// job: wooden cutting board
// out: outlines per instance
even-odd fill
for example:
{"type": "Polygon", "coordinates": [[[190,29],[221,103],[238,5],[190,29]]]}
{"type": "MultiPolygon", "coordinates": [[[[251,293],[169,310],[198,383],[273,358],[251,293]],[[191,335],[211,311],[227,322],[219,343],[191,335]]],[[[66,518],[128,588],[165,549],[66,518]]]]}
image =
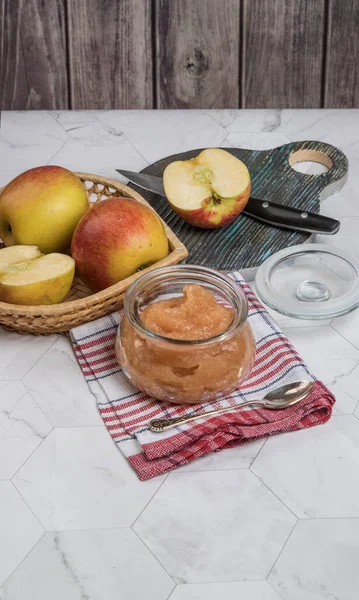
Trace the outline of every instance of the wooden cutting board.
{"type": "MultiPolygon", "coordinates": [[[[256,151],[238,148],[224,148],[245,163],[249,170],[252,183],[252,196],[264,200],[268,200],[302,209],[306,211],[320,212],[320,201],[327,196],[336,192],[344,185],[348,171],[348,161],[346,156],[337,148],[328,144],[316,141],[293,142],[268,151],[256,151]],[[324,164],[329,169],[326,173],[319,175],[309,175],[298,172],[291,167],[294,163],[308,160],[324,164]]],[[[267,225],[243,214],[228,226],[215,230],[206,230],[193,227],[185,222],[173,212],[165,198],[139,188],[132,184],[128,185],[143,195],[190,251],[186,263],[209,266],[223,271],[256,269],[267,257],[283,248],[307,242],[311,234],[295,232],[267,225]]],[[[145,168],[142,172],[153,175],[162,176],[165,167],[174,160],[185,160],[196,156],[203,149],[197,149],[164,158],[145,168]]]]}

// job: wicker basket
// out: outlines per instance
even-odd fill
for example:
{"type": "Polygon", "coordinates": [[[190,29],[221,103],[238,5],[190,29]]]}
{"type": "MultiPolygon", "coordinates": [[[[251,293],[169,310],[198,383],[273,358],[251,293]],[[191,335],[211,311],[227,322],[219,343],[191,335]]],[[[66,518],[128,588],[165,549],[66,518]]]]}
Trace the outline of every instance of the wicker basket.
{"type": "MultiPolygon", "coordinates": [[[[126,290],[139,276],[158,267],[176,264],[188,254],[185,247],[174,234],[168,226],[164,223],[169,243],[170,251],[167,257],[140,272],[133,275],[112,286],[97,293],[92,293],[76,275],[71,289],[67,297],[62,303],[49,306],[25,306],[0,302],[0,323],[3,327],[23,333],[42,334],[49,334],[57,332],[65,332],[74,327],[99,318],[117,310],[121,307],[126,290]]],[[[90,201],[100,201],[109,197],[118,196],[126,196],[134,199],[145,205],[150,206],[142,196],[130,188],[114,180],[96,175],[84,173],[75,173],[80,179],[86,190],[90,201]]]]}

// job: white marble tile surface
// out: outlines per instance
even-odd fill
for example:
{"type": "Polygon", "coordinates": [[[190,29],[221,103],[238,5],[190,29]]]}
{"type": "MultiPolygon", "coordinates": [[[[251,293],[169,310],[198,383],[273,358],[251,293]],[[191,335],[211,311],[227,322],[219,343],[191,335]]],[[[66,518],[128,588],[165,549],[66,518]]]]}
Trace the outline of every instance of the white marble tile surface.
{"type": "Polygon", "coordinates": [[[359,517],[359,496],[357,492],[359,488],[359,421],[352,415],[333,416],[326,424],[297,432],[282,434],[269,439],[253,463],[251,469],[299,518],[310,518],[359,517]]]}
{"type": "Polygon", "coordinates": [[[180,583],[223,581],[258,580],[266,578],[296,521],[292,513],[248,470],[171,474],[135,523],[134,529],[175,580],[180,583]]]}
{"type": "Polygon", "coordinates": [[[139,111],[107,111],[98,118],[118,136],[123,134],[137,149],[149,164],[166,156],[191,149],[212,146],[220,146],[228,132],[204,112],[199,110],[180,111],[166,110],[142,111],[139,115],[139,111]]]}
{"type": "MultiPolygon", "coordinates": [[[[108,436],[97,413],[95,402],[83,379],[67,339],[61,336],[22,336],[0,329],[0,500],[0,600],[144,600],[211,600],[220,596],[229,600],[358,600],[359,477],[359,310],[333,321],[300,321],[271,312],[312,369],[336,394],[335,416],[324,426],[264,440],[205,456],[168,476],[141,483],[108,436]]],[[[43,164],[60,164],[70,169],[93,172],[124,181],[114,168],[138,169],[169,154],[206,146],[235,146],[256,149],[268,149],[290,141],[314,139],[337,145],[348,155],[350,166],[348,181],[338,193],[324,200],[321,211],[342,221],[338,235],[317,241],[340,246],[359,258],[359,110],[305,110],[117,111],[40,111],[3,113],[0,125],[0,187],[22,171],[43,164]]],[[[318,165],[300,164],[297,168],[314,174],[318,165]]]]}
{"type": "Polygon", "coordinates": [[[275,566],[269,578],[270,583],[278,592],[283,600],[354,600],[358,599],[359,581],[359,519],[318,519],[320,520],[299,521],[275,566]]]}
{"type": "Polygon", "coordinates": [[[337,332],[330,327],[318,326],[313,336],[313,329],[304,327],[292,329],[284,328],[284,333],[290,338],[294,345],[313,373],[326,384],[336,397],[334,412],[340,414],[351,414],[355,409],[359,400],[358,393],[359,371],[359,352],[351,343],[346,340],[337,332]]]}
{"type": "Polygon", "coordinates": [[[269,150],[289,143],[290,139],[286,135],[281,132],[261,133],[229,133],[221,145],[223,148],[230,147],[254,150],[269,150]]]}
{"type": "Polygon", "coordinates": [[[17,488],[45,528],[50,531],[59,530],[121,527],[131,526],[163,481],[163,476],[141,483],[115,445],[103,426],[98,427],[68,428],[55,428],[14,477],[13,482],[17,488]]]}
{"type": "Polygon", "coordinates": [[[146,161],[128,140],[119,132],[96,119],[85,123],[81,123],[67,130],[69,138],[49,163],[59,165],[77,171],[97,174],[116,179],[121,179],[115,168],[122,168],[136,171],[142,169],[147,165],[146,161]]]}
{"type": "Polygon", "coordinates": [[[343,251],[353,256],[358,260],[359,258],[359,216],[351,216],[351,217],[340,218],[341,224],[339,232],[331,239],[327,236],[319,236],[318,242],[325,244],[328,244],[332,246],[337,247],[343,251]]]}
{"type": "Polygon", "coordinates": [[[0,381],[0,479],[7,479],[12,477],[25,461],[46,437],[51,430],[51,425],[21,382],[13,381],[0,381]]]}
{"type": "Polygon", "coordinates": [[[77,110],[66,110],[62,111],[51,111],[48,113],[53,120],[58,124],[71,136],[73,131],[80,130],[84,126],[90,125],[97,122],[100,116],[107,111],[95,110],[89,110],[85,111],[77,110]]]}
{"type": "Polygon", "coordinates": [[[347,340],[354,346],[359,350],[359,311],[358,309],[353,312],[341,317],[335,318],[332,323],[332,327],[343,337],[347,340]]]}
{"type": "MultiPolygon", "coordinates": [[[[350,161],[349,170],[349,176],[347,181],[339,192],[324,199],[321,204],[321,210],[325,212],[327,215],[340,220],[356,217],[358,217],[359,211],[359,196],[358,192],[359,188],[359,160],[350,161]]],[[[335,243],[336,239],[346,233],[345,221],[343,221],[338,234],[337,233],[331,241],[335,243]]]]}
{"type": "Polygon", "coordinates": [[[57,427],[98,425],[103,424],[97,409],[95,398],[87,386],[72,348],[70,341],[67,337],[61,336],[47,351],[42,358],[28,373],[23,379],[23,383],[30,392],[41,409],[53,426],[57,427]],[[66,373],[65,378],[60,375],[66,373]]]}
{"type": "Polygon", "coordinates": [[[309,140],[317,140],[326,142],[339,147],[348,155],[349,159],[359,158],[358,153],[359,146],[357,134],[359,122],[359,110],[319,110],[308,110],[288,109],[281,111],[280,122],[278,129],[286,134],[292,141],[309,140]]]}
{"type": "Polygon", "coordinates": [[[213,119],[230,133],[270,133],[279,129],[281,122],[281,110],[264,110],[260,109],[256,110],[250,109],[240,110],[220,110],[208,110],[204,111],[213,119]]]}
{"type": "Polygon", "coordinates": [[[0,586],[4,583],[42,536],[45,532],[17,491],[10,481],[0,481],[0,501],[1,505],[0,516],[0,586]]]}
{"type": "Polygon", "coordinates": [[[225,600],[281,600],[281,598],[271,587],[267,582],[261,581],[253,582],[234,582],[222,583],[200,584],[179,584],[170,596],[170,600],[218,600],[219,597],[225,600]]]}
{"type": "Polygon", "coordinates": [[[174,583],[165,571],[132,531],[128,529],[61,532],[47,533],[27,557],[7,582],[0,593],[1,600],[84,600],[167,600],[169,594],[174,587],[174,583]]]}
{"type": "Polygon", "coordinates": [[[0,328],[0,380],[21,380],[27,373],[38,361],[57,339],[58,335],[40,336],[20,335],[0,328]]]}
{"type": "Polygon", "coordinates": [[[0,144],[0,169],[5,171],[17,169],[19,173],[31,168],[47,164],[51,159],[60,149],[69,138],[67,134],[61,126],[55,122],[47,112],[43,111],[33,111],[30,119],[28,112],[9,111],[1,113],[0,144]]]}

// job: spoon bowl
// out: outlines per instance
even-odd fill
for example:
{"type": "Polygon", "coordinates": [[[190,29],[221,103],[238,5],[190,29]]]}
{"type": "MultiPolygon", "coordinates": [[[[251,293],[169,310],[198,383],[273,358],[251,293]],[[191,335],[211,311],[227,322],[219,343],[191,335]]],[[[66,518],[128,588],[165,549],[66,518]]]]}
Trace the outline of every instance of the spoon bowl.
{"type": "Polygon", "coordinates": [[[295,404],[299,402],[306,397],[307,397],[312,390],[313,386],[313,382],[302,380],[287,384],[286,384],[266,394],[266,395],[261,401],[254,401],[255,403],[264,405],[266,408],[275,410],[282,409],[295,404]]]}

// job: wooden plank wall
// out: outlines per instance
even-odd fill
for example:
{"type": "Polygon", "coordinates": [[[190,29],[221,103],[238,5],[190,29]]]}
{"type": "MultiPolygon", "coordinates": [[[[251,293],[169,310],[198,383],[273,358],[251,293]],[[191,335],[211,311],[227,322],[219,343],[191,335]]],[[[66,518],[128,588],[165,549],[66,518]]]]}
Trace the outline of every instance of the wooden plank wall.
{"type": "Polygon", "coordinates": [[[359,107],[359,0],[0,0],[0,108],[9,109],[212,108],[282,108],[359,107]]]}
{"type": "Polygon", "coordinates": [[[242,103],[243,107],[265,108],[269,105],[278,108],[312,108],[321,106],[321,97],[325,18],[325,0],[297,0],[290,2],[275,0],[268,2],[261,0],[244,0],[244,33],[243,88],[242,103]]]}
{"type": "Polygon", "coordinates": [[[350,108],[359,107],[359,0],[329,0],[329,10],[328,15],[325,72],[325,82],[324,107],[331,107],[344,106],[350,108]]]}
{"type": "Polygon", "coordinates": [[[157,107],[162,108],[210,108],[227,108],[240,105],[240,58],[241,54],[240,31],[240,2],[236,0],[185,0],[157,0],[155,9],[156,19],[156,85],[157,107]]]}
{"type": "Polygon", "coordinates": [[[151,0],[69,0],[68,5],[69,76],[71,95],[71,107],[78,109],[146,108],[153,107],[153,78],[151,20],[151,0]]]}

